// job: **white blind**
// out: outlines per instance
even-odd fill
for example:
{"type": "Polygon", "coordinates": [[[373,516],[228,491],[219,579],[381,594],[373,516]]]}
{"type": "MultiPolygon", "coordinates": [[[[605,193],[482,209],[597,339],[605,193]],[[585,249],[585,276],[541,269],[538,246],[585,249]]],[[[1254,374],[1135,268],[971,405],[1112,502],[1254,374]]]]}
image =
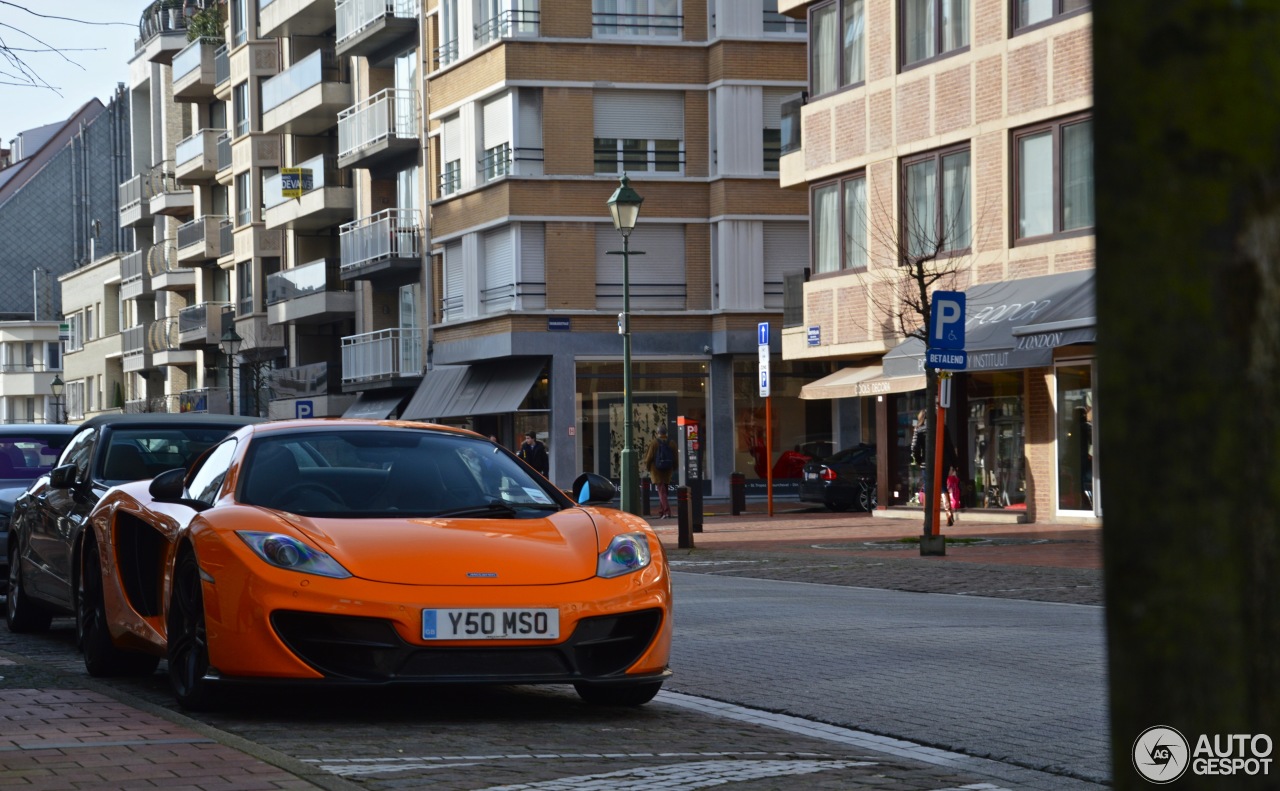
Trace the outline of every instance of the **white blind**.
{"type": "Polygon", "coordinates": [[[598,138],[631,139],[684,139],[684,96],[682,92],[671,91],[609,90],[597,90],[594,94],[594,135],[598,138]]]}
{"type": "Polygon", "coordinates": [[[461,119],[456,115],[444,120],[442,135],[442,158],[445,163],[461,159],[461,119]]]}
{"type": "Polygon", "coordinates": [[[784,98],[797,92],[800,88],[764,87],[763,92],[763,128],[772,129],[781,129],[781,105],[784,98]]]}
{"type": "Polygon", "coordinates": [[[535,88],[521,88],[519,92],[518,112],[519,124],[519,146],[523,148],[543,148],[542,121],[542,90],[535,88]]]}
{"type": "Polygon", "coordinates": [[[456,319],[462,316],[464,305],[464,268],[462,242],[458,240],[445,245],[444,268],[444,293],[443,308],[445,321],[456,319]]]}
{"type": "Polygon", "coordinates": [[[784,275],[800,272],[808,265],[809,253],[809,225],[803,222],[765,222],[763,230],[764,304],[765,309],[781,309],[783,301],[784,275]]]}
{"type": "MultiPolygon", "coordinates": [[[[636,227],[630,238],[630,249],[645,254],[631,257],[629,274],[631,310],[671,310],[684,309],[686,305],[685,231],[684,225],[657,225],[641,224],[636,227]]],[[[596,283],[597,308],[614,310],[622,308],[623,255],[610,255],[609,250],[622,250],[622,239],[611,224],[597,225],[596,240],[597,274],[596,283]]]]}
{"type": "Polygon", "coordinates": [[[484,232],[483,239],[483,282],[481,286],[481,298],[482,310],[487,313],[510,309],[513,305],[515,293],[514,262],[511,225],[484,232]]]}
{"type": "Polygon", "coordinates": [[[525,309],[544,309],[546,304],[545,265],[545,226],[541,223],[521,223],[519,227],[520,239],[520,260],[519,291],[521,299],[521,307],[525,309]]]}
{"type": "Polygon", "coordinates": [[[511,129],[510,94],[504,93],[484,102],[482,108],[482,123],[483,127],[482,136],[484,149],[488,150],[510,142],[511,138],[511,129]]]}

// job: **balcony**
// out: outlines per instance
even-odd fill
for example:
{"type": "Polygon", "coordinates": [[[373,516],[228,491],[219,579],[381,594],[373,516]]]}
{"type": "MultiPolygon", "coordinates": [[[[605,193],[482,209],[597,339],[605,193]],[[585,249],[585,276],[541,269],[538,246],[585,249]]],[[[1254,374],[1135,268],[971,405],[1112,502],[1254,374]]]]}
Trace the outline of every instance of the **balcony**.
{"type": "Polygon", "coordinates": [[[121,227],[130,227],[142,225],[149,221],[152,216],[150,208],[151,188],[151,179],[146,175],[138,175],[119,185],[118,194],[121,227]]]}
{"type": "Polygon", "coordinates": [[[264,313],[249,315],[237,315],[235,322],[235,330],[243,339],[239,354],[249,359],[269,359],[284,353],[286,346],[284,325],[272,325],[264,313]]]}
{"type": "Polygon", "coordinates": [[[404,161],[416,159],[420,144],[417,102],[414,92],[388,88],[342,111],[338,117],[338,166],[345,167],[396,169],[404,161]]]}
{"type": "Polygon", "coordinates": [[[384,281],[388,284],[401,285],[414,281],[421,275],[423,234],[419,210],[410,209],[388,209],[343,225],[340,230],[341,276],[344,280],[362,279],[384,281]]]}
{"type": "Polygon", "coordinates": [[[233,86],[249,81],[257,82],[280,73],[280,43],[274,39],[248,41],[242,45],[238,45],[228,52],[226,68],[228,73],[226,79],[218,81],[215,88],[217,98],[223,101],[232,101],[233,86]]]}
{"type": "Polygon", "coordinates": [[[341,415],[356,400],[354,395],[342,394],[336,383],[337,368],[325,362],[272,370],[270,374],[270,390],[272,398],[268,416],[272,419],[282,419],[341,415]]]}
{"type": "Polygon", "coordinates": [[[333,28],[335,24],[335,5],[333,0],[256,0],[258,5],[259,31],[261,38],[282,38],[288,36],[321,34],[333,28]]]}
{"type": "Polygon", "coordinates": [[[339,278],[337,262],[323,259],[267,276],[266,282],[268,319],[271,324],[324,324],[352,317],[356,308],[355,294],[349,283],[339,278]]]}
{"type": "Polygon", "coordinates": [[[474,26],[474,36],[477,47],[481,47],[492,41],[518,37],[535,37],[539,36],[540,20],[540,13],[538,9],[505,9],[493,17],[482,21],[474,26]]]}
{"type": "Polygon", "coordinates": [[[148,344],[149,325],[141,325],[127,328],[121,331],[122,357],[121,362],[124,373],[145,371],[153,367],[152,350],[148,344]]]}
{"type": "Polygon", "coordinates": [[[215,2],[215,0],[190,0],[186,2],[175,2],[171,0],[153,0],[142,13],[138,27],[139,35],[134,44],[135,55],[142,55],[146,61],[170,65],[178,53],[188,46],[187,28],[192,16],[215,2]]]}
{"type": "Polygon", "coordinates": [[[224,42],[220,39],[204,37],[193,41],[174,57],[172,66],[173,88],[173,99],[179,102],[193,102],[208,101],[212,99],[217,82],[215,64],[215,54],[224,42]]]}
{"type": "Polygon", "coordinates": [[[283,196],[281,174],[272,175],[263,181],[264,224],[267,229],[283,228],[298,231],[314,231],[330,227],[351,219],[354,210],[355,196],[350,183],[349,172],[338,168],[336,158],[328,156],[318,156],[299,164],[300,169],[311,171],[313,188],[296,198],[283,196]]]}
{"type": "Polygon", "coordinates": [[[179,339],[179,326],[177,317],[166,317],[153,322],[148,326],[147,337],[148,346],[152,352],[153,366],[191,366],[197,363],[200,353],[193,349],[182,349],[179,339]]]}
{"type": "Polygon", "coordinates": [[[127,414],[154,413],[171,413],[177,411],[177,397],[161,395],[152,397],[126,400],[123,412],[127,414]]]}
{"type": "Polygon", "coordinates": [[[393,328],[341,338],[342,368],[342,382],[343,386],[383,381],[395,381],[421,377],[422,365],[422,353],[421,330],[393,328]]]}
{"type": "Polygon", "coordinates": [[[179,310],[177,318],[178,328],[178,341],[182,348],[203,348],[209,346],[217,346],[222,333],[221,314],[231,306],[229,302],[203,302],[179,310]]]}
{"type": "Polygon", "coordinates": [[[178,143],[175,150],[175,167],[174,174],[177,181],[181,183],[192,183],[209,181],[215,178],[220,167],[219,153],[219,140],[226,135],[226,131],[221,129],[202,129],[178,143]]]}
{"type": "Polygon", "coordinates": [[[262,94],[263,128],[265,132],[304,135],[318,135],[336,126],[338,113],[352,105],[352,87],[346,74],[345,61],[339,59],[333,49],[325,48],[311,53],[284,71],[263,83],[262,94]]]}
{"type": "Polygon", "coordinates": [[[229,219],[224,215],[205,215],[179,226],[177,233],[177,261],[183,265],[199,265],[204,262],[215,260],[223,255],[222,238],[220,231],[221,225],[229,219]]]}
{"type": "Polygon", "coordinates": [[[215,91],[228,84],[230,79],[230,62],[229,49],[227,44],[223,43],[215,49],[214,56],[214,79],[215,91]]]}
{"type": "Polygon", "coordinates": [[[283,242],[283,232],[279,230],[266,230],[262,223],[241,224],[234,228],[234,260],[241,261],[253,258],[282,256],[283,242]]]}
{"type": "Polygon", "coordinates": [[[253,132],[235,139],[231,145],[231,170],[236,173],[242,173],[253,168],[279,168],[282,164],[282,135],[253,132]]]}
{"type": "Polygon", "coordinates": [[[215,387],[183,390],[178,395],[178,411],[184,413],[200,413],[226,415],[230,413],[230,394],[227,387],[215,387]]]}
{"type": "Polygon", "coordinates": [[[168,159],[152,167],[148,175],[151,184],[149,206],[152,215],[163,215],[179,217],[190,217],[194,212],[194,197],[192,189],[177,182],[173,162],[168,159]]]}
{"type": "Polygon", "coordinates": [[[148,267],[153,291],[189,291],[195,288],[196,274],[194,270],[179,263],[177,255],[177,246],[174,240],[165,240],[151,248],[148,254],[148,267]]]}
{"type": "Polygon", "coordinates": [[[418,27],[418,12],[422,4],[419,0],[336,0],[336,52],[342,57],[355,56],[367,57],[375,68],[384,66],[416,38],[418,27]]]}
{"type": "Polygon", "coordinates": [[[235,237],[234,232],[235,231],[234,222],[229,218],[222,221],[219,225],[218,231],[219,241],[219,247],[221,254],[220,258],[227,259],[227,263],[233,262],[235,248],[234,241],[235,237]]]}
{"type": "Polygon", "coordinates": [[[121,271],[120,298],[124,300],[135,300],[150,292],[152,287],[150,274],[147,264],[148,254],[151,248],[147,246],[137,251],[126,254],[121,258],[121,271]]]}

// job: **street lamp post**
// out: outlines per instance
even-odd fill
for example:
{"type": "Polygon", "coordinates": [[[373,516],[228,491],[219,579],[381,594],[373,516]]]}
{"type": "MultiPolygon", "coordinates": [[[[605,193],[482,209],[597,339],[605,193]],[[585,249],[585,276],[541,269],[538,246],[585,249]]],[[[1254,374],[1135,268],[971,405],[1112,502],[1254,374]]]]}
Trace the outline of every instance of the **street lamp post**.
{"type": "Polygon", "coordinates": [[[54,418],[55,422],[61,424],[66,423],[66,418],[65,411],[62,406],[62,398],[65,388],[65,384],[57,374],[49,386],[54,399],[54,405],[55,409],[54,418]]]}
{"type": "Polygon", "coordinates": [[[234,357],[244,339],[235,332],[234,326],[228,325],[220,339],[220,343],[227,358],[228,376],[228,406],[229,414],[235,415],[234,402],[234,357]]]}
{"type": "Polygon", "coordinates": [[[623,260],[623,309],[619,317],[619,331],[623,338],[624,435],[620,460],[622,480],[622,510],[634,514],[641,513],[637,496],[638,480],[637,461],[634,455],[632,444],[633,420],[629,288],[629,237],[636,224],[643,198],[629,186],[629,180],[625,173],[620,178],[620,184],[607,203],[609,207],[614,225],[625,241],[621,253],[623,260]]]}

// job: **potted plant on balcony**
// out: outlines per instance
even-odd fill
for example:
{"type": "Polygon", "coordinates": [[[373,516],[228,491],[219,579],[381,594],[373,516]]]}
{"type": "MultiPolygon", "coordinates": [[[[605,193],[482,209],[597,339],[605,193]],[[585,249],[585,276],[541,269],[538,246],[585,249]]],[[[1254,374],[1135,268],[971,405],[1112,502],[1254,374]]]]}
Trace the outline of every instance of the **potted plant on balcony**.
{"type": "MultiPolygon", "coordinates": [[[[192,10],[187,19],[187,37],[188,41],[203,39],[211,40],[212,43],[222,43],[225,23],[224,8],[223,4],[219,2],[214,2],[198,10],[192,10]]],[[[195,9],[193,5],[188,7],[195,9]]]]}

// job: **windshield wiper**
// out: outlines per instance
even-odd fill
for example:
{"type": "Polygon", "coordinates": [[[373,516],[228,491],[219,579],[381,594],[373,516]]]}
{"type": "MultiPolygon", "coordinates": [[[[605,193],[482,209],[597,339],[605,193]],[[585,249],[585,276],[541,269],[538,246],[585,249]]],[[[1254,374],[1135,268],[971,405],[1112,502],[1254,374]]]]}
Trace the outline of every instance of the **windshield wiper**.
{"type": "Polygon", "coordinates": [[[434,517],[454,517],[476,515],[498,516],[500,517],[513,516],[524,510],[536,510],[559,511],[561,507],[553,503],[542,504],[532,503],[515,505],[499,500],[492,500],[483,505],[469,506],[438,512],[430,515],[434,517]]]}

